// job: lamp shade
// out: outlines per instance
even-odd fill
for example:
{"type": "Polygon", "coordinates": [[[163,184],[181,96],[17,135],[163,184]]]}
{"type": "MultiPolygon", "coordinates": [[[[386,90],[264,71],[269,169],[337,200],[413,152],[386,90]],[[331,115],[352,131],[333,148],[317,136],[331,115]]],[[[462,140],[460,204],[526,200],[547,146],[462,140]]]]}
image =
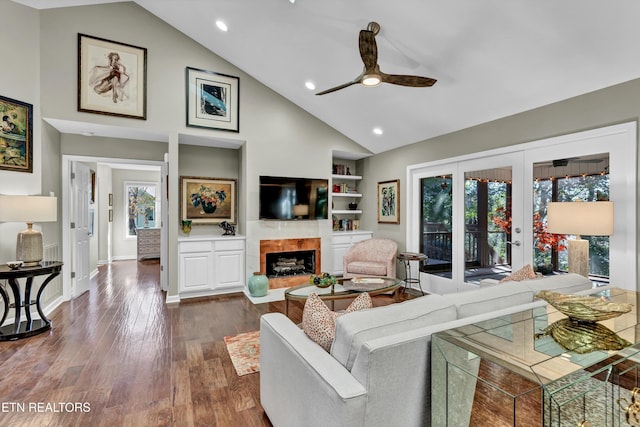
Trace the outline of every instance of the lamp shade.
{"type": "Polygon", "coordinates": [[[18,195],[0,195],[0,222],[23,222],[28,223],[49,222],[53,222],[57,220],[57,197],[18,195]]]}
{"type": "Polygon", "coordinates": [[[597,202],[550,202],[547,206],[547,231],[556,234],[584,235],[593,236],[604,236],[613,234],[613,202],[607,201],[599,201],[597,202]]]}

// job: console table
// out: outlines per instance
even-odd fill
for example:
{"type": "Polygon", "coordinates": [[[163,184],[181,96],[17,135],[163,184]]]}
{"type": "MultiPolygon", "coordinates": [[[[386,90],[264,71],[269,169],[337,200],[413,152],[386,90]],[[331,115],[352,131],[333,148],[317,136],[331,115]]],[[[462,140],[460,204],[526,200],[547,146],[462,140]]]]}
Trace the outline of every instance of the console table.
{"type": "Polygon", "coordinates": [[[597,326],[576,322],[577,333],[572,339],[574,343],[598,345],[579,347],[574,351],[567,350],[546,333],[548,327],[567,321],[567,317],[548,305],[432,334],[432,425],[436,427],[467,426],[471,425],[605,427],[609,426],[638,425],[640,419],[640,324],[636,308],[638,293],[614,288],[601,293],[612,302],[633,304],[633,310],[616,318],[597,322],[597,326]],[[622,347],[608,344],[626,340],[622,347]]]}
{"type": "Polygon", "coordinates": [[[7,280],[13,295],[12,301],[4,288],[0,286],[0,295],[3,299],[4,309],[0,323],[0,341],[14,340],[29,337],[51,329],[51,321],[47,318],[42,309],[41,302],[42,293],[46,287],[54,278],[60,274],[63,263],[54,261],[41,262],[39,266],[27,267],[22,267],[18,269],[11,269],[5,265],[0,266],[0,280],[7,280]],[[32,300],[33,285],[34,277],[47,276],[37,291],[36,299],[32,300]],[[7,318],[10,308],[14,308],[14,323],[2,326],[7,318]],[[31,306],[35,305],[40,318],[32,319],[31,306]],[[24,292],[24,299],[22,296],[19,279],[25,279],[24,292]],[[22,310],[24,306],[26,320],[21,321],[22,310]]]}

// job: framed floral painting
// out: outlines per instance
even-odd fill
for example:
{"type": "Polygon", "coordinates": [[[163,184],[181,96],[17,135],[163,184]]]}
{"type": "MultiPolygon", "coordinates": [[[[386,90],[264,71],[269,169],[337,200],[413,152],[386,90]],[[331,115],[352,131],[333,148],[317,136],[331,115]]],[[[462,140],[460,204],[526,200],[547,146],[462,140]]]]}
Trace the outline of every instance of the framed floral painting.
{"type": "Polygon", "coordinates": [[[32,138],[33,108],[31,104],[0,96],[0,118],[2,119],[0,123],[0,170],[5,170],[19,172],[33,173],[33,143],[32,138]]]}
{"type": "Polygon", "coordinates": [[[132,118],[146,120],[146,72],[147,50],[148,49],[78,33],[78,111],[132,118]]]}
{"type": "Polygon", "coordinates": [[[387,223],[400,224],[400,179],[387,181],[378,182],[378,207],[377,211],[378,219],[378,223],[387,223]]]}
{"type": "Polygon", "coordinates": [[[231,224],[236,224],[237,206],[237,180],[235,179],[180,176],[180,220],[191,220],[193,225],[218,224],[225,221],[231,224]]]}

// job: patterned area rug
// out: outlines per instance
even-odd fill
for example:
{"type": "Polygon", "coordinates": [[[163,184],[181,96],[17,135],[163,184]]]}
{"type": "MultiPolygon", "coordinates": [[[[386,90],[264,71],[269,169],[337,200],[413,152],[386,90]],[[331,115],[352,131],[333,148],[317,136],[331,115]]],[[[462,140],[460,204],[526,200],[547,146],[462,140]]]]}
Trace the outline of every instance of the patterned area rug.
{"type": "Polygon", "coordinates": [[[235,369],[238,376],[241,376],[259,371],[259,361],[260,353],[259,340],[260,338],[259,331],[254,331],[243,333],[233,336],[225,336],[224,341],[235,369]]]}

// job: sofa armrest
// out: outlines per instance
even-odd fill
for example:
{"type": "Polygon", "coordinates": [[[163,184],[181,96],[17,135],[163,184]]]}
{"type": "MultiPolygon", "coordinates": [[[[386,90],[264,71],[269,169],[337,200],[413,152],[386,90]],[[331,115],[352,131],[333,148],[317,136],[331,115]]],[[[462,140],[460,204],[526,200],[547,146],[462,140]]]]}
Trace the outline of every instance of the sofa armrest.
{"type": "Polygon", "coordinates": [[[349,371],[321,347],[311,340],[289,319],[281,313],[271,313],[262,316],[260,324],[260,392],[261,404],[274,426],[283,427],[292,426],[347,426],[358,425],[364,417],[367,392],[363,385],[354,378],[349,371]]]}

